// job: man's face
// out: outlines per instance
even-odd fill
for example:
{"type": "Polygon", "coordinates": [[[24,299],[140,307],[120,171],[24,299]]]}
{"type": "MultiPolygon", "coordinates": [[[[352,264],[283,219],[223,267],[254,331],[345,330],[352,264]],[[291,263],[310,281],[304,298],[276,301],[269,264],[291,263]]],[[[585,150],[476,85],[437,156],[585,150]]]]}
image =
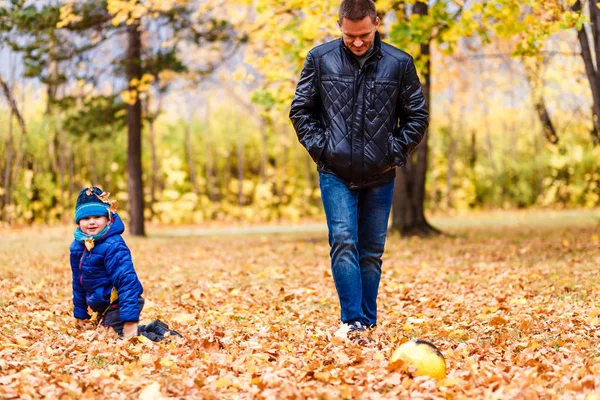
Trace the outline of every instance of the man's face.
{"type": "Polygon", "coordinates": [[[370,17],[366,17],[359,21],[353,21],[343,17],[342,21],[338,21],[345,45],[351,50],[354,55],[359,56],[364,55],[371,46],[374,40],[376,31],[380,23],[379,17],[377,17],[374,24],[370,17]]]}

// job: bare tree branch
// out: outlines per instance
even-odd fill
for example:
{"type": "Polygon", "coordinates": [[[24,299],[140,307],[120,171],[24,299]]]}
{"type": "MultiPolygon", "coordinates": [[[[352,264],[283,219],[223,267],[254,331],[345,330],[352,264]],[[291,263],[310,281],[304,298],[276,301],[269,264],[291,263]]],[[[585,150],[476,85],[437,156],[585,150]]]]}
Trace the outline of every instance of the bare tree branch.
{"type": "Polygon", "coordinates": [[[8,85],[6,81],[0,76],[0,86],[6,98],[13,113],[17,119],[19,123],[22,133],[26,135],[26,129],[25,122],[21,113],[19,109],[11,89],[8,85]]]}

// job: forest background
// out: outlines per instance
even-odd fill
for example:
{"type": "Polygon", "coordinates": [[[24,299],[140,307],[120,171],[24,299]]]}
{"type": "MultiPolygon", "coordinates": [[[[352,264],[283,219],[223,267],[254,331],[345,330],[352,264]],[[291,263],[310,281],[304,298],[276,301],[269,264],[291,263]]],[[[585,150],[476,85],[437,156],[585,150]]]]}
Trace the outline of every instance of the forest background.
{"type": "MultiPolygon", "coordinates": [[[[287,117],[293,92],[308,49],[338,37],[337,0],[185,0],[29,1],[0,1],[0,217],[3,224],[71,222],[76,193],[92,183],[115,195],[133,234],[144,235],[144,221],[174,224],[245,221],[250,223],[293,222],[322,215],[316,168],[298,141],[287,117]]],[[[600,14],[594,1],[441,0],[428,2],[381,0],[375,2],[383,22],[381,30],[384,39],[413,55],[432,111],[429,133],[404,170],[398,170],[392,227],[405,233],[431,231],[424,214],[479,209],[540,207],[565,208],[600,206],[600,75],[600,14]]]]}

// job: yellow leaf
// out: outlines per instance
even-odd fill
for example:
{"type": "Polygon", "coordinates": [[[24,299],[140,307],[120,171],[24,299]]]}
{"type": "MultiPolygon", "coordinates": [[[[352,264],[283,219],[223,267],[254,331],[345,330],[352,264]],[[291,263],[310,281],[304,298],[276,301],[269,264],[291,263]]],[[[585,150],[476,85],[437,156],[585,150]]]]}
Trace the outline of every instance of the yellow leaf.
{"type": "Polygon", "coordinates": [[[118,292],[116,288],[117,287],[113,287],[111,291],[110,303],[114,303],[118,298],[118,292]]]}
{"type": "Polygon", "coordinates": [[[163,357],[162,359],[161,357],[160,363],[161,365],[166,367],[170,367],[176,364],[175,363],[175,362],[169,358],[165,357],[163,357]]]}
{"type": "Polygon", "coordinates": [[[404,325],[402,329],[405,331],[410,331],[414,329],[415,327],[415,326],[409,323],[408,323],[404,324],[404,325]]]}
{"type": "Polygon", "coordinates": [[[146,337],[142,335],[140,335],[137,337],[140,342],[144,344],[153,344],[155,343],[146,337]]]}
{"type": "Polygon", "coordinates": [[[110,203],[110,212],[113,213],[117,213],[118,200],[111,200],[110,203]]]}
{"type": "Polygon", "coordinates": [[[315,379],[319,380],[319,381],[327,383],[330,379],[331,377],[329,373],[325,371],[326,372],[322,372],[316,371],[314,374],[315,379]]]}
{"type": "Polygon", "coordinates": [[[511,299],[509,303],[515,305],[513,304],[518,304],[522,305],[527,304],[527,300],[524,298],[521,298],[517,299],[511,299]]]}
{"type": "Polygon", "coordinates": [[[101,195],[96,196],[103,202],[106,203],[110,203],[109,196],[110,198],[110,192],[102,192],[101,195]]]}
{"type": "Polygon", "coordinates": [[[535,341],[530,341],[528,347],[529,349],[534,350],[535,350],[540,347],[539,343],[535,341]]]}
{"type": "Polygon", "coordinates": [[[141,78],[141,82],[144,84],[148,84],[154,82],[155,78],[153,75],[149,74],[144,74],[141,78]]]}
{"type": "Polygon", "coordinates": [[[246,71],[241,67],[237,68],[232,75],[233,80],[237,82],[241,82],[243,80],[246,75],[246,71]]]}
{"type": "Polygon", "coordinates": [[[227,387],[232,385],[233,383],[231,379],[226,377],[222,377],[224,378],[219,378],[216,382],[216,387],[217,389],[227,387]]]}
{"type": "Polygon", "coordinates": [[[457,338],[463,337],[465,333],[465,331],[461,329],[456,329],[449,333],[449,335],[450,337],[457,338]]]}
{"type": "Polygon", "coordinates": [[[87,238],[86,240],[85,238],[84,244],[88,251],[90,251],[95,247],[94,240],[93,238],[87,238]]]}
{"type": "Polygon", "coordinates": [[[124,102],[130,105],[134,105],[136,103],[137,99],[137,91],[135,90],[124,90],[124,91],[120,93],[120,95],[124,102]]]}

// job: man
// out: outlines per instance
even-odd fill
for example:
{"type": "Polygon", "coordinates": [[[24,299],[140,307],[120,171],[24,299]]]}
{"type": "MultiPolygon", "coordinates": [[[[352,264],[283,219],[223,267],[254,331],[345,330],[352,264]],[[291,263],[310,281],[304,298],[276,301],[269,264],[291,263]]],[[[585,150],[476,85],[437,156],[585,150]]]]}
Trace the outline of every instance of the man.
{"type": "Polygon", "coordinates": [[[380,23],[373,0],[344,0],[340,6],[338,24],[342,33],[342,38],[313,48],[308,54],[291,107],[290,116],[300,142],[318,165],[321,193],[328,226],[332,274],[341,306],[341,321],[349,326],[350,336],[364,343],[365,327],[375,327],[377,320],[377,297],[389,215],[392,203],[395,167],[403,167],[408,156],[422,139],[427,128],[429,115],[412,57],[406,53],[381,41],[377,28],[380,23]]]}

